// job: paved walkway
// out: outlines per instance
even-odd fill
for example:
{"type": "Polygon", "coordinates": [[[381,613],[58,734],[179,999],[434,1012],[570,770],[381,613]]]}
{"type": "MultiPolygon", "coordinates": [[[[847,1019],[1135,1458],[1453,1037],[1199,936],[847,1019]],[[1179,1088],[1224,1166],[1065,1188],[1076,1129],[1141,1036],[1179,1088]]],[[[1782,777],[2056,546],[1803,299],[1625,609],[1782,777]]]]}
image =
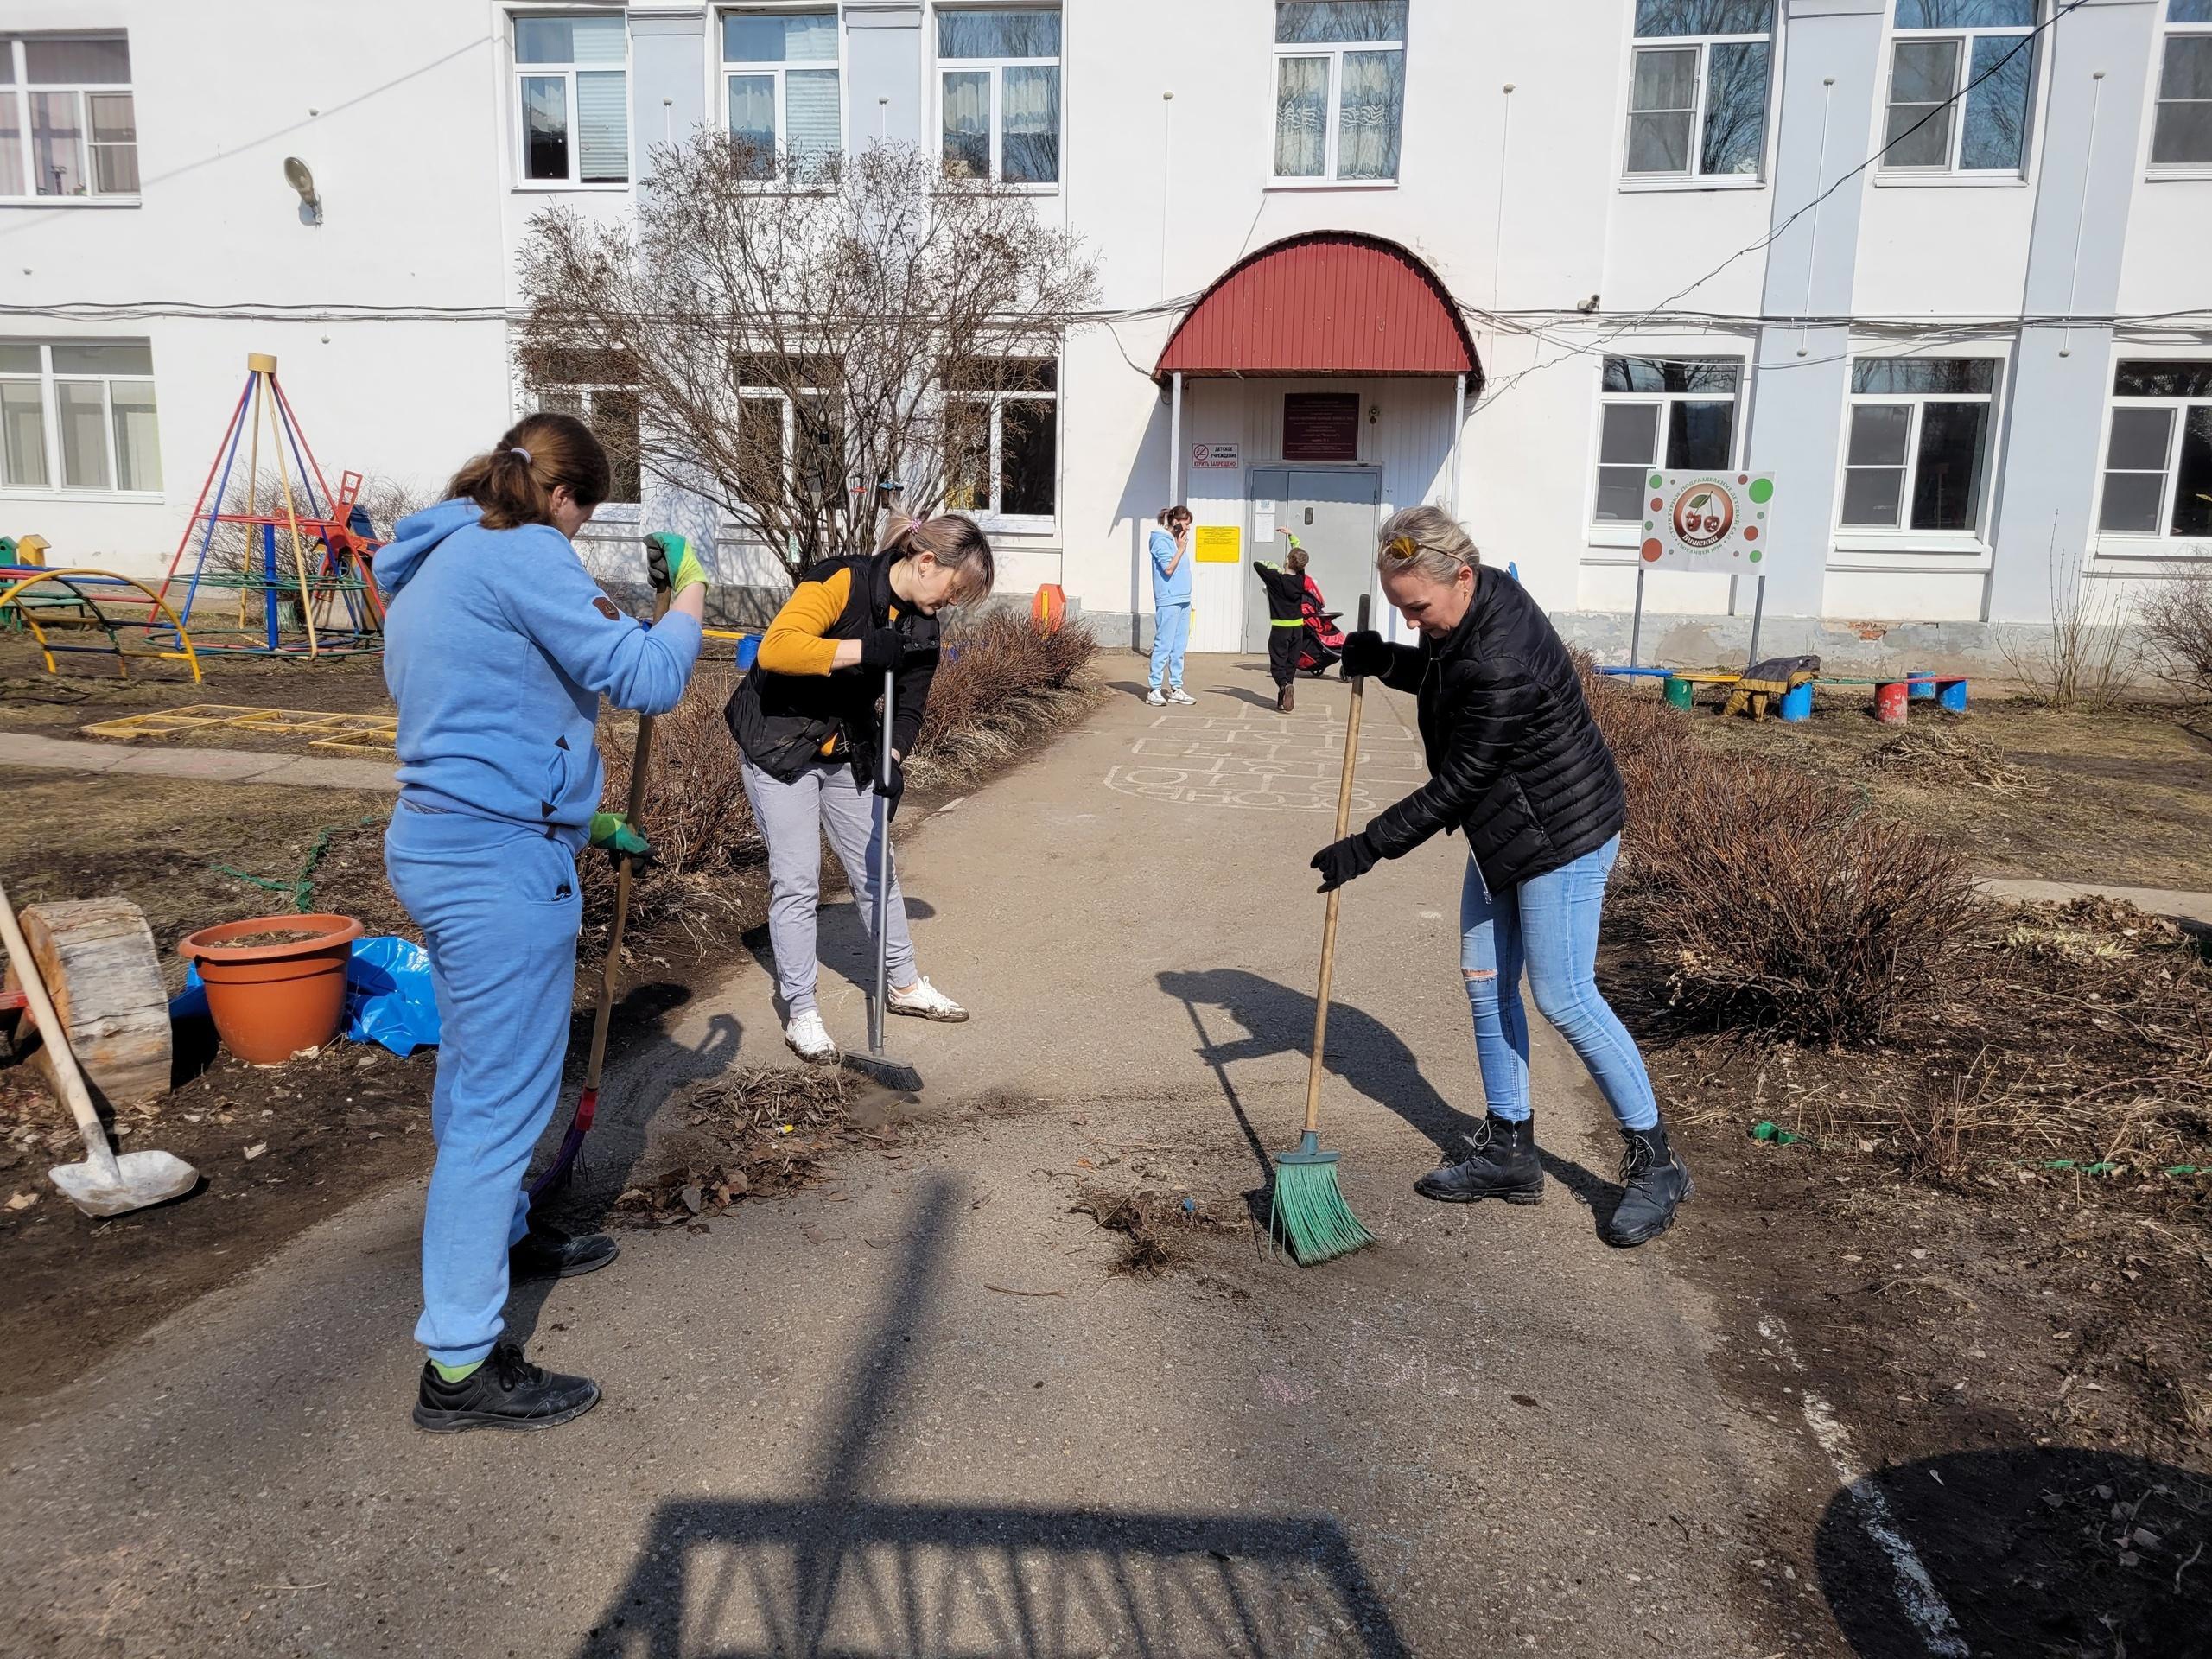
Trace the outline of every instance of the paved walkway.
{"type": "Polygon", "coordinates": [[[15,732],[0,732],[0,765],[127,774],[146,774],[224,781],[357,790],[395,791],[394,761],[296,755],[226,749],[130,745],[15,732]]]}
{"type": "Polygon", "coordinates": [[[2147,912],[2212,926],[2212,893],[2155,888],[2009,878],[1980,878],[1976,887],[1989,897],[2028,901],[2063,901],[2078,897],[2094,895],[2129,903],[2147,912]]]}
{"type": "MultiPolygon", "coordinates": [[[[1153,710],[1125,693],[1034,761],[920,827],[901,855],[923,968],[976,1013],[966,1027],[893,1021],[893,1044],[923,1072],[928,1135],[888,1153],[855,1147],[825,1188],[690,1228],[628,1233],[610,1270],[518,1293],[510,1315],[542,1360],[600,1376],[605,1403],[558,1433],[433,1439],[410,1431],[419,1186],[359,1204],[153,1333],[0,1443],[0,1651],[77,1653],[687,1655],[1839,1655],[1798,1512],[1825,1502],[1836,1484],[1783,1398],[1753,1411],[1719,1392],[1707,1361],[1722,1327],[1677,1269],[1699,1248],[1696,1209],[1659,1245],[1617,1254],[1593,1236],[1618,1145],[1580,1070],[1545,1032],[1534,1065],[1556,1181],[1541,1208],[1436,1207],[1412,1196],[1411,1179],[1461,1142],[1479,1109],[1455,936],[1462,846],[1441,840],[1357,883],[1344,904],[1325,1111],[1346,1192],[1382,1247],[1308,1271],[1274,1263],[1233,1233],[1157,1280],[1114,1272],[1122,1241],[1075,1210],[1093,1184],[1188,1194],[1199,1214],[1238,1228],[1273,1149],[1295,1142],[1321,910],[1305,861],[1329,835],[1344,690],[1301,686],[1298,715],[1277,717],[1256,664],[1194,661],[1198,708],[1153,710]]],[[[679,1154],[690,1130],[665,1104],[684,1078],[785,1061],[763,971],[748,963],[720,984],[633,989],[669,1007],[660,1031],[615,1058],[594,1138],[598,1192],[679,1154]]],[[[861,1038],[863,955],[843,905],[825,912],[824,1016],[845,1041],[861,1038]]],[[[1370,696],[1363,772],[1376,799],[1414,775],[1408,700],[1370,696]]]]}

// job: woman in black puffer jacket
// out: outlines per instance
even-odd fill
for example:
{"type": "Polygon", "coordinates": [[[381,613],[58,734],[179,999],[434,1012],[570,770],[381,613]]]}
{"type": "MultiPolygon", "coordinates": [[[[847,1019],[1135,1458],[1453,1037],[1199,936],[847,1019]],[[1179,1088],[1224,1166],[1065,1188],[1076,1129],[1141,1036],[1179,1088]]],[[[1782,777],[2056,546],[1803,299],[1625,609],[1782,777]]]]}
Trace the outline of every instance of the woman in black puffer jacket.
{"type": "Polygon", "coordinates": [[[1540,1203],[1544,1187],[1529,1100],[1528,1024],[1518,987],[1524,970],[1535,1006],[1575,1049],[1615,1112],[1625,1144],[1623,1200],[1605,1229],[1609,1243],[1636,1246],[1664,1231],[1692,1188],[1688,1171],[1669,1149],[1647,1071],[1636,1045],[1595,986],[1594,964],[1605,887],[1626,815],[1620,775],[1585,702],[1576,668],[1554,629],[1515,578],[1484,566],[1463,529],[1440,508],[1423,506],[1399,512],[1382,528],[1378,561],[1384,595],[1422,636],[1420,645],[1391,645],[1372,631],[1347,636],[1342,671],[1414,695],[1431,781],[1313,859],[1325,893],[1442,832],[1465,831],[1471,853],[1461,897],[1462,962],[1488,1110],[1470,1158],[1422,1177],[1415,1190],[1441,1202],[1540,1203]]]}

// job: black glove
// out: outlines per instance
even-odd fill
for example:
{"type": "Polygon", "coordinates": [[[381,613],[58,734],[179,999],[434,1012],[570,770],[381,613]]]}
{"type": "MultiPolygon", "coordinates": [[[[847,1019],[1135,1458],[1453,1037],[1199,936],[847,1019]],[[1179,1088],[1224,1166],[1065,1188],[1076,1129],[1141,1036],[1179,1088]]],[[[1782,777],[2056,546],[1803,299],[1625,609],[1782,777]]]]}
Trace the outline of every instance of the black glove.
{"type": "Polygon", "coordinates": [[[1341,655],[1342,677],[1346,680],[1378,676],[1387,671],[1393,663],[1392,651],[1377,631],[1351,631],[1345,636],[1341,655]]]}
{"type": "Polygon", "coordinates": [[[903,794],[905,781],[903,762],[896,754],[891,757],[888,783],[879,781],[874,785],[876,792],[887,800],[887,822],[894,818],[903,794]]]}
{"type": "Polygon", "coordinates": [[[861,665],[877,673],[896,670],[903,665],[909,648],[906,636],[896,627],[887,626],[872,630],[861,637],[861,665]]]}
{"type": "Polygon", "coordinates": [[[1364,832],[1338,841],[1314,854],[1309,866],[1321,874],[1322,880],[1319,892],[1327,893],[1368,872],[1377,861],[1377,855],[1364,832]]]}

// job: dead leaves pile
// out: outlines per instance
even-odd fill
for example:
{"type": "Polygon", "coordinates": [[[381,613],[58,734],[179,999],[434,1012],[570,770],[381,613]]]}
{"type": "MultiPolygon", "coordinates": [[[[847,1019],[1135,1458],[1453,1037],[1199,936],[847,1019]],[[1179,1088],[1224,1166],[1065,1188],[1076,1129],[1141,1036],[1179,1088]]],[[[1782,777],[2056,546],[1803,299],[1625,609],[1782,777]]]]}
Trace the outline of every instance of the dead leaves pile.
{"type": "Polygon", "coordinates": [[[700,1088],[684,1103],[691,1141],[701,1148],[683,1162],[621,1192],[609,1218],[634,1226],[666,1226],[711,1219],[747,1197],[772,1196],[811,1184],[821,1176],[823,1157],[852,1139],[846,1108],[854,1085],[841,1071],[762,1067],[700,1088]]]}

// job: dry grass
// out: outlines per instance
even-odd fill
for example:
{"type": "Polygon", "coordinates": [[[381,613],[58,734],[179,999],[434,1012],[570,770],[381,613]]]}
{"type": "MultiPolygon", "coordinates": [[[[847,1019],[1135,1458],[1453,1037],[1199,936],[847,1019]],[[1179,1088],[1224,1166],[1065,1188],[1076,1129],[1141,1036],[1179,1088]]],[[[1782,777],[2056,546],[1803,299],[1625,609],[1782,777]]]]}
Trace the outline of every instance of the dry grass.
{"type": "Polygon", "coordinates": [[[1868,753],[1862,763],[1870,769],[1890,773],[1925,787],[1942,787],[1955,785],[2008,794],[2031,787],[2028,769],[2007,761],[1993,746],[1941,725],[1907,729],[1868,753]]]}

